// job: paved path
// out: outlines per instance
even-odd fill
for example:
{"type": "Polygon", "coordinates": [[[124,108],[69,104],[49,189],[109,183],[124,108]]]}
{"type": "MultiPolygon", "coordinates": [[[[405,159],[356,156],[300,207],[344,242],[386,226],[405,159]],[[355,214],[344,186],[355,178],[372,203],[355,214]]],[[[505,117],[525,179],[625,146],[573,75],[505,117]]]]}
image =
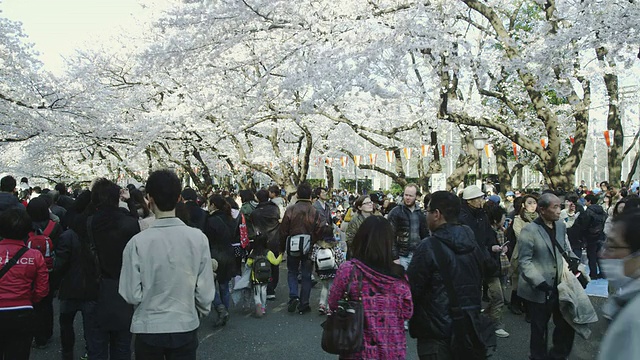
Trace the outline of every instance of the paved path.
{"type": "MultiPolygon", "coordinates": [[[[313,312],[303,315],[288,313],[286,308],[287,294],[286,282],[281,282],[277,290],[277,300],[268,302],[267,314],[261,319],[254,318],[249,314],[238,309],[232,310],[230,322],[224,328],[213,328],[214,314],[202,320],[199,330],[200,345],[198,349],[198,359],[303,359],[307,360],[326,359],[336,359],[336,356],[324,353],[320,347],[321,325],[324,318],[313,312]]],[[[505,308],[504,321],[506,330],[512,335],[508,338],[498,340],[498,350],[491,359],[495,360],[504,360],[527,359],[529,340],[529,324],[524,321],[524,317],[513,315],[505,308]]],[[[606,326],[605,320],[600,316],[600,321],[592,327],[593,335],[588,341],[577,337],[570,360],[584,360],[596,358],[598,347],[606,326]]],[[[54,337],[47,349],[33,349],[30,359],[41,360],[60,359],[58,322],[56,318],[54,337]]],[[[80,314],[76,320],[77,342],[76,346],[78,357],[84,353],[80,314]]],[[[418,360],[415,341],[407,335],[408,359],[418,360]]],[[[317,304],[320,289],[317,285],[312,291],[311,300],[312,306],[317,304]]],[[[593,297],[592,301],[598,310],[605,299],[593,297]]],[[[280,279],[286,281],[286,271],[283,263],[280,279]]],[[[56,301],[56,315],[58,314],[56,301]]]]}

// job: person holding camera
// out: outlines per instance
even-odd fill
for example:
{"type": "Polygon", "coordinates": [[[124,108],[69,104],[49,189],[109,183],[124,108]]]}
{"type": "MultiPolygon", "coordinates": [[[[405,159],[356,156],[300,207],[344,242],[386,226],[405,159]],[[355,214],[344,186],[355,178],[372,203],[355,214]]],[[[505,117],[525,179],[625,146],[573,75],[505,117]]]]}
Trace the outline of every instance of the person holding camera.
{"type": "Polygon", "coordinates": [[[563,359],[568,358],[573,346],[575,331],[563,317],[560,311],[558,297],[558,289],[563,269],[563,256],[567,256],[570,270],[575,273],[579,264],[579,260],[571,251],[565,240],[566,234],[566,224],[560,219],[561,207],[561,200],[552,193],[544,193],[538,201],[538,211],[540,216],[523,228],[518,239],[520,275],[517,292],[519,296],[528,301],[528,305],[531,316],[530,359],[563,359]],[[547,325],[551,315],[555,325],[552,348],[548,351],[547,347],[548,339],[547,325]]]}

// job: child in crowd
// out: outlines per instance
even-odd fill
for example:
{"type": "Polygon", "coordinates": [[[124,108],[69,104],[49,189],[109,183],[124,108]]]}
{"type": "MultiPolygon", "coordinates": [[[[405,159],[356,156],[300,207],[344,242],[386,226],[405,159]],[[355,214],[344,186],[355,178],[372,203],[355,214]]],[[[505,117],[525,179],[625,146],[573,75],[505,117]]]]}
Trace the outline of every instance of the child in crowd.
{"type": "Polygon", "coordinates": [[[276,257],[267,247],[267,238],[266,234],[257,234],[253,244],[253,248],[245,264],[252,269],[251,274],[251,279],[255,303],[255,317],[262,317],[266,312],[267,286],[271,278],[271,265],[278,266],[282,260],[282,253],[276,257]]]}
{"type": "MultiPolygon", "coordinates": [[[[345,260],[344,252],[338,242],[333,239],[333,234],[330,236],[325,236],[323,240],[320,240],[313,246],[311,258],[322,285],[319,302],[319,306],[318,310],[321,315],[326,315],[330,311],[327,303],[328,295],[338,268],[345,260]]],[[[332,231],[328,229],[327,233],[332,231]]]]}

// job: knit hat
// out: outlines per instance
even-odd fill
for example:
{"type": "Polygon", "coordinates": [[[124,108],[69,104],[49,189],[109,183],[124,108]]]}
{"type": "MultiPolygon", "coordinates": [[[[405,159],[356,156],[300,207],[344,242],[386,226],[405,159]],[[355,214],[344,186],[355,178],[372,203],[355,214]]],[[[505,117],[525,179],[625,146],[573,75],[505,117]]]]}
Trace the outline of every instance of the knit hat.
{"type": "Polygon", "coordinates": [[[515,198],[515,193],[512,191],[508,191],[506,194],[506,196],[514,196],[515,198]]]}
{"type": "Polygon", "coordinates": [[[470,185],[463,190],[463,194],[462,198],[465,200],[469,200],[477,198],[482,197],[485,195],[480,189],[478,186],[474,185],[470,185]]]}

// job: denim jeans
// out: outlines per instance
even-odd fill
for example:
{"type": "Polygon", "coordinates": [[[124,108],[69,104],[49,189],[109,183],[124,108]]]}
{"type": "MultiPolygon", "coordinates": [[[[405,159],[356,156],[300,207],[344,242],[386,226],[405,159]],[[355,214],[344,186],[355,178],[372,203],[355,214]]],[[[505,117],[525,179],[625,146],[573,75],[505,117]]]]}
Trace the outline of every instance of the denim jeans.
{"type": "Polygon", "coordinates": [[[289,299],[300,298],[300,308],[308,306],[312,286],[311,275],[313,265],[308,256],[298,257],[288,256],[287,260],[289,295],[289,299]],[[298,292],[298,276],[301,272],[302,277],[300,294],[298,292]]]}
{"type": "Polygon", "coordinates": [[[215,296],[213,303],[213,306],[216,307],[222,304],[223,304],[228,310],[230,306],[230,301],[229,282],[220,282],[217,290],[215,296]]]}

